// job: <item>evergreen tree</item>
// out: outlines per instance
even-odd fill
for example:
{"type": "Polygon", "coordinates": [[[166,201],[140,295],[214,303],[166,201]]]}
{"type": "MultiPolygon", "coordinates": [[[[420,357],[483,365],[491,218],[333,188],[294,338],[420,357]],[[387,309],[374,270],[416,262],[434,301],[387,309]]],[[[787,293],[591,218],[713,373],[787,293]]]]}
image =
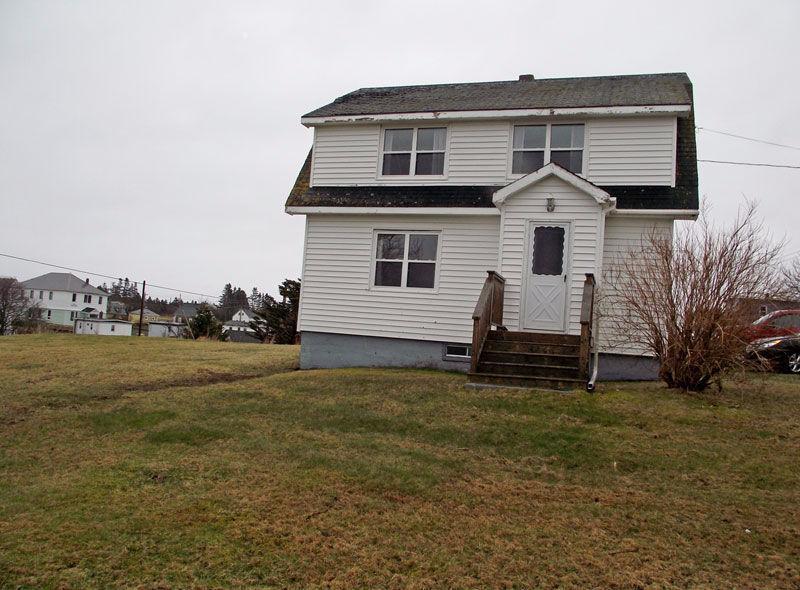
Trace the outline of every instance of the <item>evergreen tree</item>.
{"type": "Polygon", "coordinates": [[[206,304],[202,304],[198,309],[197,314],[189,320],[189,327],[194,338],[203,338],[219,340],[227,340],[227,333],[222,331],[223,324],[215,316],[211,307],[206,304]]]}
{"type": "Polygon", "coordinates": [[[293,344],[296,338],[297,330],[297,320],[300,290],[300,281],[286,279],[279,287],[279,293],[283,301],[279,302],[268,294],[262,294],[262,305],[257,311],[257,319],[249,324],[256,331],[256,335],[263,341],[279,344],[293,344]]]}

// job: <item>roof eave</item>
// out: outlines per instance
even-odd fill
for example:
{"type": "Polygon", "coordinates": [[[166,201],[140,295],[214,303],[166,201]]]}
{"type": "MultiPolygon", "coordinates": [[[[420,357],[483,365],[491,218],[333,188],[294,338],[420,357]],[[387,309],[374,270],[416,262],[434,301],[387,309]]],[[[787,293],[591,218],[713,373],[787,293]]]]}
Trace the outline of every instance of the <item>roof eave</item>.
{"type": "Polygon", "coordinates": [[[586,117],[652,115],[666,115],[685,116],[693,110],[691,104],[669,104],[661,105],[611,106],[543,108],[480,110],[441,111],[395,113],[358,114],[336,115],[314,115],[313,111],[301,117],[301,123],[307,127],[335,124],[352,123],[379,123],[385,121],[440,120],[494,119],[553,116],[586,117]]]}

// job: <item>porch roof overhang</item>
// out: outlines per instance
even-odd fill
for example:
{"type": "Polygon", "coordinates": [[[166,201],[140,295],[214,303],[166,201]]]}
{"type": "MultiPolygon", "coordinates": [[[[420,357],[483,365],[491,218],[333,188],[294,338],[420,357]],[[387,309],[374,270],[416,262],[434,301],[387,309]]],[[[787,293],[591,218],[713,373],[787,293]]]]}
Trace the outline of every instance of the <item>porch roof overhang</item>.
{"type": "Polygon", "coordinates": [[[603,208],[614,209],[617,200],[603,189],[566,169],[556,164],[551,162],[502,188],[494,193],[493,204],[500,208],[509,197],[549,177],[554,176],[582,192],[592,197],[603,208]]]}

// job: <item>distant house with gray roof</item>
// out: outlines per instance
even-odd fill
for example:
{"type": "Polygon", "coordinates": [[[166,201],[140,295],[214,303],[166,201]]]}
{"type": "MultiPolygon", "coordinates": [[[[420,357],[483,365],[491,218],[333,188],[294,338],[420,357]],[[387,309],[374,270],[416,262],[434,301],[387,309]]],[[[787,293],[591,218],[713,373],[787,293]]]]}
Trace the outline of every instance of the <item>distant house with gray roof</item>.
{"type": "Polygon", "coordinates": [[[88,278],[83,280],[70,273],[50,272],[22,282],[29,299],[38,306],[41,311],[41,319],[52,324],[72,327],[75,319],[84,318],[93,318],[102,319],[106,315],[108,302],[108,294],[101,289],[90,284],[88,278]]]}

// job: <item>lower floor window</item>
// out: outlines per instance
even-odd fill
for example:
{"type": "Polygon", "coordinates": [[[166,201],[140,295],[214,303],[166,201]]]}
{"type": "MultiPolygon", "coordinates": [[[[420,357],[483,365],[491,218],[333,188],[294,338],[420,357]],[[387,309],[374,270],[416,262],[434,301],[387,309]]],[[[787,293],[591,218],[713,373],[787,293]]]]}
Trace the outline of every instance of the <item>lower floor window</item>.
{"type": "Polygon", "coordinates": [[[465,344],[445,344],[445,357],[452,357],[460,359],[467,359],[471,358],[471,345],[465,344]]]}
{"type": "Polygon", "coordinates": [[[435,288],[436,272],[439,238],[439,233],[395,232],[376,232],[375,245],[374,285],[380,287],[435,288]]]}

